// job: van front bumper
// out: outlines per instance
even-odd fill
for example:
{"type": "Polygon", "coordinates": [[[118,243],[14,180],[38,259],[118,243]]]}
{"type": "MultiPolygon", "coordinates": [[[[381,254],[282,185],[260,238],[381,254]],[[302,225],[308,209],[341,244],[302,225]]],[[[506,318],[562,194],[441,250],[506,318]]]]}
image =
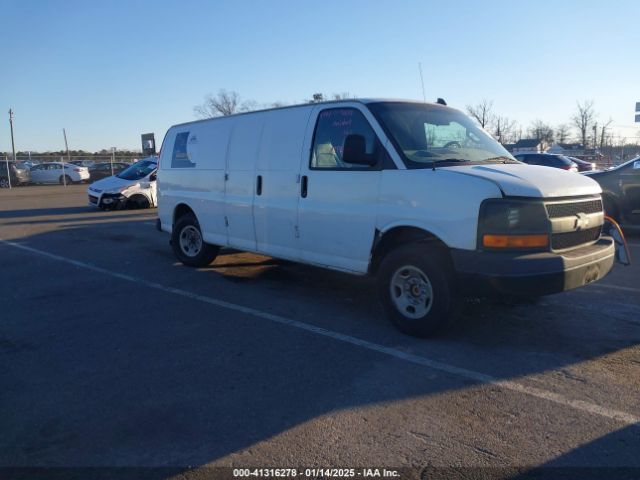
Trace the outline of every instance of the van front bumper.
{"type": "Polygon", "coordinates": [[[525,253],[474,251],[458,249],[451,249],[453,262],[457,273],[458,285],[463,293],[472,295],[501,294],[524,296],[536,296],[552,294],[580,287],[601,279],[609,273],[615,260],[615,247],[613,239],[609,237],[601,237],[596,243],[564,252],[557,253],[549,252],[525,253]]]}

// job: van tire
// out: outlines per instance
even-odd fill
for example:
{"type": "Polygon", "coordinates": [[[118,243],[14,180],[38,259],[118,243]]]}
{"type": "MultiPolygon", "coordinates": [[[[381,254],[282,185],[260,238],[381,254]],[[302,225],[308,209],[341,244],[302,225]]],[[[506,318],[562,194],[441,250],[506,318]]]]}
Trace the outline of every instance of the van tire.
{"type": "Polygon", "coordinates": [[[429,337],[450,324],[454,318],[455,300],[455,279],[449,257],[445,247],[426,243],[412,243],[398,247],[392,251],[383,259],[377,276],[379,293],[384,308],[389,318],[396,327],[405,334],[418,337],[429,337]]]}
{"type": "Polygon", "coordinates": [[[183,264],[193,267],[205,267],[214,261],[219,251],[219,247],[205,243],[196,217],[191,213],[186,213],[178,218],[172,230],[172,239],[171,243],[175,255],[183,264]]]}

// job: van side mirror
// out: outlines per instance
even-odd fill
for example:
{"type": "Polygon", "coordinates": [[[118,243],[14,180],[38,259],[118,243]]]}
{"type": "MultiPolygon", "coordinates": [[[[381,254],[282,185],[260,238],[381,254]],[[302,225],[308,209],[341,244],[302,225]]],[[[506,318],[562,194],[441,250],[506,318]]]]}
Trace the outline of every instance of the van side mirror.
{"type": "Polygon", "coordinates": [[[156,173],[152,173],[149,178],[150,181],[156,181],[157,179],[157,175],[156,173]]]}
{"type": "Polygon", "coordinates": [[[368,155],[366,152],[366,144],[364,136],[356,134],[350,134],[345,139],[343,151],[342,161],[346,163],[358,165],[373,166],[378,162],[373,155],[368,155]]]}

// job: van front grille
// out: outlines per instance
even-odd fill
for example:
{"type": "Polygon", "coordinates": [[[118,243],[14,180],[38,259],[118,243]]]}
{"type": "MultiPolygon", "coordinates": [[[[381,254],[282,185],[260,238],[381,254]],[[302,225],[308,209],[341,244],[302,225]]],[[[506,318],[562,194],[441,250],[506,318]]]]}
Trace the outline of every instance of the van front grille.
{"type": "Polygon", "coordinates": [[[602,212],[603,208],[601,199],[596,199],[594,200],[581,201],[575,202],[561,203],[547,204],[546,206],[549,218],[556,218],[573,216],[579,213],[589,214],[594,213],[602,212]]]}
{"type": "Polygon", "coordinates": [[[577,231],[558,233],[551,235],[551,246],[553,250],[563,250],[569,248],[575,247],[592,242],[595,242],[600,237],[601,231],[601,226],[591,228],[577,231]]]}

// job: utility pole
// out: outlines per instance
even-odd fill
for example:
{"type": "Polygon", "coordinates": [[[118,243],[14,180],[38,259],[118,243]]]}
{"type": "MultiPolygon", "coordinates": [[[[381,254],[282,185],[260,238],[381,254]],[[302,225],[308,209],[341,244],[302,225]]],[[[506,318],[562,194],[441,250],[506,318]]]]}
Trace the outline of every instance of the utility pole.
{"type": "MultiPolygon", "coordinates": [[[[67,155],[67,163],[69,164],[70,162],[70,158],[67,140],[66,131],[64,127],[63,129],[63,133],[67,155]]],[[[63,184],[66,188],[66,174],[64,168],[65,168],[64,159],[62,163],[62,168],[63,184]]]]}
{"type": "MultiPolygon", "coordinates": [[[[8,113],[9,113],[9,118],[11,135],[12,149],[12,159],[15,163],[16,158],[15,157],[15,145],[14,141],[13,122],[13,112],[11,108],[10,109],[8,113]]],[[[7,174],[8,183],[10,190],[12,187],[11,182],[11,178],[9,165],[8,160],[8,158],[6,162],[7,174]]]]}
{"type": "Polygon", "coordinates": [[[114,165],[116,147],[112,147],[111,165],[111,169],[112,177],[114,174],[114,165]]]}

